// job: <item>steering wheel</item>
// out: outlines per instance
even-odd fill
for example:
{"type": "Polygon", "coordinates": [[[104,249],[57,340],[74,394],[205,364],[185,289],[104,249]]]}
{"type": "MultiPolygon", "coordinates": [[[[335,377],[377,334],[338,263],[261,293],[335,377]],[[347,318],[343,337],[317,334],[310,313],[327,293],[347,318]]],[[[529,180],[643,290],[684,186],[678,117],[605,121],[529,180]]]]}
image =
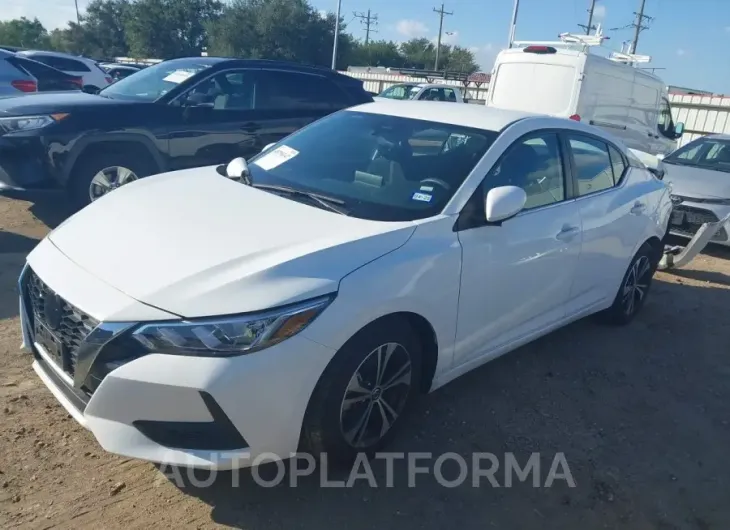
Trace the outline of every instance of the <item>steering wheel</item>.
{"type": "Polygon", "coordinates": [[[451,187],[449,184],[442,180],[437,178],[427,178],[420,181],[420,185],[425,185],[432,184],[438,186],[442,188],[446,191],[450,191],[451,187]]]}

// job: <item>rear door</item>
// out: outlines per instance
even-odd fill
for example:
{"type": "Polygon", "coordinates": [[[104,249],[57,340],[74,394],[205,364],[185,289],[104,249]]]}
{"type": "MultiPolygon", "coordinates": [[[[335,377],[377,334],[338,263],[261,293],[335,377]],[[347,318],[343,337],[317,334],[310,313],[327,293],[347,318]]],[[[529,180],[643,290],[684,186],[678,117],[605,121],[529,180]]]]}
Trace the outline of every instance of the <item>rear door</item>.
{"type": "Polygon", "coordinates": [[[487,104],[493,107],[539,113],[561,117],[568,117],[574,114],[578,95],[579,66],[582,60],[581,56],[552,53],[532,53],[529,46],[523,50],[507,51],[501,53],[496,65],[490,88],[487,104]]]}
{"type": "Polygon", "coordinates": [[[626,185],[631,169],[627,160],[616,147],[601,139],[587,134],[570,132],[565,134],[574,180],[574,191],[582,222],[582,251],[573,286],[569,311],[577,312],[607,301],[616,295],[616,289],[634,250],[638,234],[645,233],[648,207],[643,197],[634,189],[626,185]]]}

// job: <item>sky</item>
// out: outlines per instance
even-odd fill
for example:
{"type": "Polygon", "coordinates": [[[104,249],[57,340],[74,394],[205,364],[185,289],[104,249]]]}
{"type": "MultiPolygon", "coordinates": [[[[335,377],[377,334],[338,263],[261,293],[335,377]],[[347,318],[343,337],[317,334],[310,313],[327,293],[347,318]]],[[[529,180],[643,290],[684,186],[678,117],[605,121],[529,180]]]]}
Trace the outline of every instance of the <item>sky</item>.
{"type": "MultiPolygon", "coordinates": [[[[637,53],[653,56],[649,66],[657,68],[655,72],[668,84],[730,94],[730,62],[727,51],[730,47],[730,0],[646,0],[645,14],[651,16],[650,28],[641,32],[637,53]]],[[[444,9],[454,14],[444,17],[444,42],[457,44],[472,49],[483,71],[489,71],[499,50],[506,47],[514,0],[445,0],[444,9]]],[[[371,34],[371,38],[404,41],[414,37],[436,38],[440,16],[433,10],[441,6],[433,0],[342,0],[342,16],[350,33],[364,39],[364,27],[354,15],[369,10],[378,17],[377,33],[371,34]]],[[[560,32],[581,32],[577,24],[587,22],[590,0],[520,0],[516,34],[517,40],[555,40],[560,32]]],[[[38,18],[49,29],[64,26],[68,20],[75,19],[74,0],[0,0],[0,20],[21,17],[38,18]]],[[[633,28],[619,29],[633,23],[641,0],[597,0],[595,22],[601,22],[606,33],[610,38],[603,46],[618,50],[622,42],[633,39],[633,28]]],[[[309,0],[320,11],[336,11],[337,0],[309,0]]],[[[77,0],[82,11],[89,0],[77,0]]]]}

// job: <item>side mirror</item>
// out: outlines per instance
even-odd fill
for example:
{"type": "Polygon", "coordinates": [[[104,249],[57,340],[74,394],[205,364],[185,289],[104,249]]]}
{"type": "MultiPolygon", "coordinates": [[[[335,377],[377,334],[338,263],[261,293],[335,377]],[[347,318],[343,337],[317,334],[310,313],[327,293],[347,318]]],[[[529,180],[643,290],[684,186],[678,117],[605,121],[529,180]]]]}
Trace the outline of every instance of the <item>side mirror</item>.
{"type": "Polygon", "coordinates": [[[485,208],[486,220],[492,223],[501,222],[517,214],[524,208],[527,197],[525,192],[522,188],[514,186],[502,186],[490,190],[485,200],[485,208]]]}
{"type": "Polygon", "coordinates": [[[680,122],[675,125],[674,129],[674,133],[676,137],[677,138],[681,137],[684,131],[684,123],[680,122]]]}
{"type": "Polygon", "coordinates": [[[655,168],[649,167],[646,168],[659,180],[663,180],[663,179],[665,175],[665,169],[660,165],[655,168]]]}
{"type": "Polygon", "coordinates": [[[232,180],[239,181],[245,184],[250,184],[250,172],[246,160],[241,156],[230,161],[226,167],[226,176],[232,180]]]}
{"type": "Polygon", "coordinates": [[[85,86],[82,89],[83,92],[94,95],[99,93],[100,91],[101,90],[95,87],[85,86]]]}

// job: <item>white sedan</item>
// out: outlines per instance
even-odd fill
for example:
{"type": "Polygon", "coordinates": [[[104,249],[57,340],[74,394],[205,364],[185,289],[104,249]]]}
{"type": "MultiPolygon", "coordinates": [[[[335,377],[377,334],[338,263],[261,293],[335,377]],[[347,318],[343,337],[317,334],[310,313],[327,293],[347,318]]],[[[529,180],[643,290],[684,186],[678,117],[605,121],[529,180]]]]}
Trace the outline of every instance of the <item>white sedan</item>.
{"type": "Polygon", "coordinates": [[[613,324],[628,324],[643,306],[657,265],[672,208],[668,189],[616,140],[599,129],[573,121],[476,106],[388,101],[368,104],[333,114],[291,135],[249,161],[163,174],[134,182],[91,204],[58,227],[31,252],[20,279],[23,338],[34,357],[33,368],[64,407],[111,453],[168,464],[221,469],[249,465],[268,453],[284,458],[299,450],[346,459],[384,446],[418,394],[435,389],[482,364],[577,319],[596,313],[613,324]]]}

